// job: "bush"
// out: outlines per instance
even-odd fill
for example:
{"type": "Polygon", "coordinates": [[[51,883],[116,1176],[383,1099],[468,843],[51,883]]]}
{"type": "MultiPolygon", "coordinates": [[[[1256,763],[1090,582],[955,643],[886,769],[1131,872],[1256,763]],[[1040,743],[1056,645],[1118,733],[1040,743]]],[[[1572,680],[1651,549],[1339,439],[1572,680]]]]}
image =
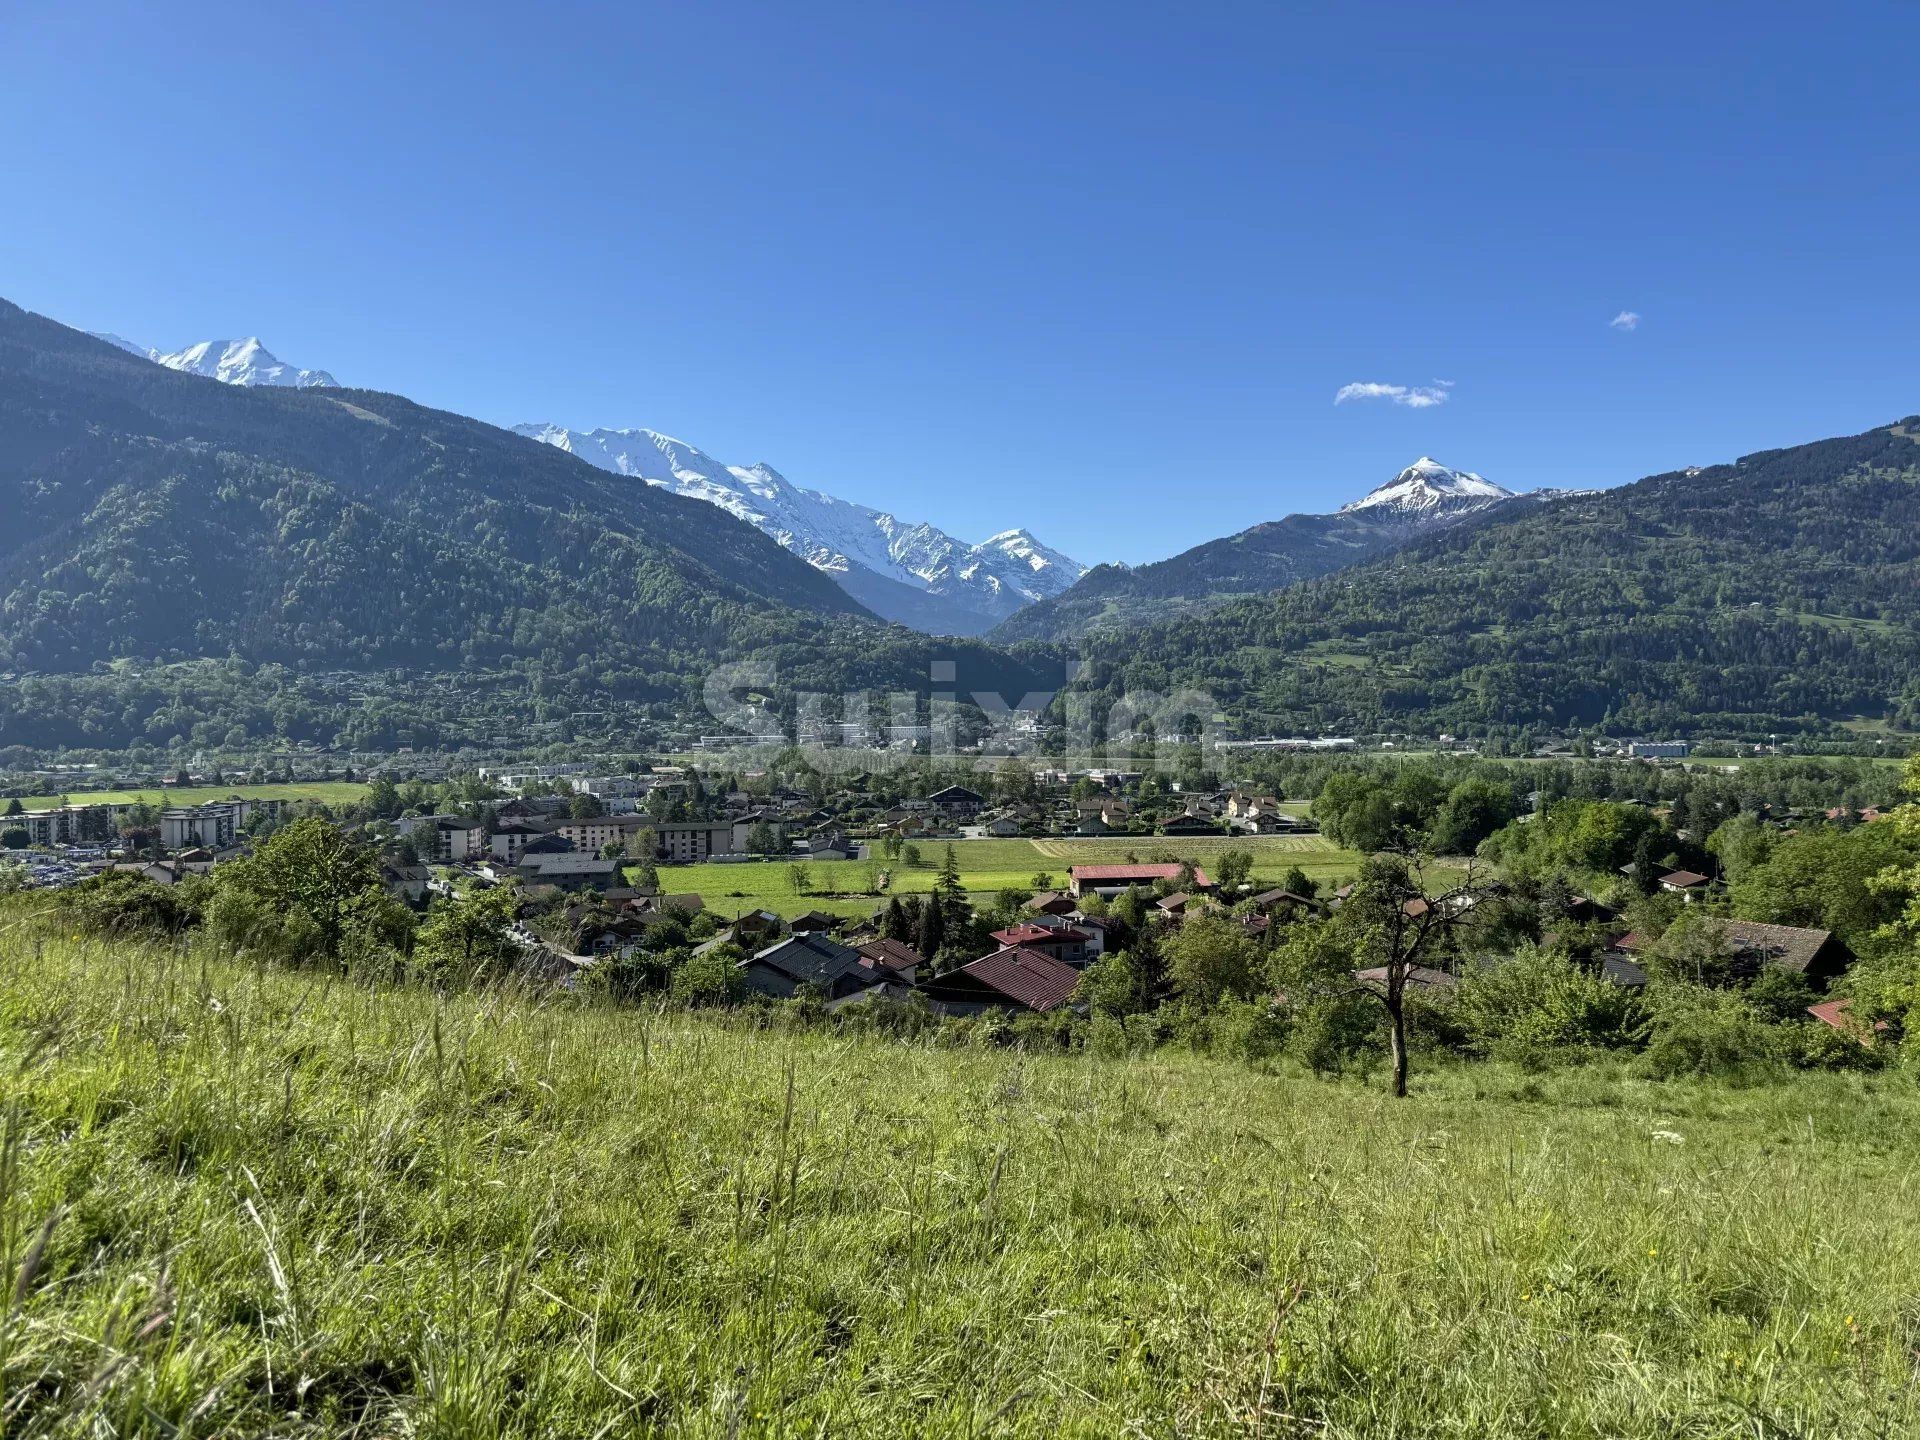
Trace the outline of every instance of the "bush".
{"type": "Polygon", "coordinates": [[[1773,1063],[1782,1052],[1775,1033],[1760,1013],[1740,993],[1675,983],[1661,985],[1651,997],[1651,1037],[1644,1061],[1647,1074],[1661,1080],[1693,1075],[1741,1079],[1757,1068],[1773,1063]]]}
{"type": "Polygon", "coordinates": [[[1583,1059],[1593,1051],[1636,1048],[1646,1041],[1649,1007],[1641,996],[1584,971],[1554,951],[1524,945],[1510,961],[1471,968],[1464,976],[1452,1012],[1469,1053],[1537,1068],[1583,1059]]]}
{"type": "Polygon", "coordinates": [[[1267,1064],[1279,1058],[1285,1050],[1288,1028],[1284,1018],[1270,1001],[1257,1000],[1245,1002],[1223,1002],[1214,1014],[1213,1041],[1217,1054],[1257,1065],[1267,1064]]]}
{"type": "Polygon", "coordinates": [[[1857,1071],[1879,1069],[1887,1063],[1891,1049],[1884,1045],[1865,1045],[1857,1037],[1815,1020],[1809,1019],[1783,1027],[1780,1037],[1789,1063],[1796,1068],[1811,1070],[1857,1071]]]}
{"type": "Polygon", "coordinates": [[[172,939],[201,924],[206,885],[198,879],[164,886],[132,872],[111,871],[60,891],[58,909],[63,922],[87,934],[117,938],[172,939]]]}
{"type": "Polygon", "coordinates": [[[24,827],[14,826],[0,829],[0,848],[11,850],[19,850],[27,848],[31,838],[29,833],[24,827]]]}
{"type": "Polygon", "coordinates": [[[1363,1072],[1377,1063],[1382,1051],[1381,1033],[1384,1011],[1379,1002],[1370,996],[1351,992],[1322,994],[1292,1005],[1285,1015],[1285,1054],[1319,1074],[1328,1075],[1363,1072]]]}
{"type": "Polygon", "coordinates": [[[735,965],[736,953],[729,955],[727,946],[703,955],[691,956],[674,971],[668,991],[674,1003],[687,1008],[709,1008],[735,1004],[745,996],[745,981],[735,965]]]}

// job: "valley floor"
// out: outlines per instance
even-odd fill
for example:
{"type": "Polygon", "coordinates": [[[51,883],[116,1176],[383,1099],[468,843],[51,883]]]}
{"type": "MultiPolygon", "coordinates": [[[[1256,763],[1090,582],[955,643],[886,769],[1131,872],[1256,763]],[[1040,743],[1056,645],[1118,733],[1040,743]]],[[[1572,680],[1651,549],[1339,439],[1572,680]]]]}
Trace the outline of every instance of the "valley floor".
{"type": "Polygon", "coordinates": [[[1127,1061],[926,1046],[521,996],[448,997],[259,970],[200,955],[43,938],[19,920],[0,931],[1,1281],[15,1298],[0,1329],[0,1429],[11,1435],[773,1435],[1832,1436],[1912,1434],[1920,1424],[1913,1275],[1920,1272],[1920,1103],[1907,1080],[1822,1076],[1771,1089],[1651,1085],[1608,1070],[1532,1079],[1489,1067],[1418,1074],[1416,1097],[1396,1105],[1373,1086],[1278,1077],[1165,1052],[1127,1061]]]}
{"type": "MultiPolygon", "coordinates": [[[[1295,865],[1324,886],[1350,881],[1359,871],[1360,856],[1319,835],[1239,838],[1148,837],[964,839],[951,842],[963,887],[977,903],[989,903],[1001,888],[1032,888],[1036,874],[1047,873],[1058,888],[1067,886],[1071,865],[1124,863],[1130,855],[1144,862],[1162,856],[1194,861],[1203,871],[1211,859],[1230,849],[1253,854],[1255,875],[1276,879],[1295,865]]],[[[709,910],[727,919],[758,907],[790,917],[815,909],[846,916],[870,916],[889,894],[923,894],[934,888],[948,841],[918,841],[919,865],[885,857],[875,844],[872,859],[806,863],[804,891],[790,859],[658,866],[659,887],[667,893],[698,893],[709,910]],[[885,888],[876,890],[882,872],[891,877],[885,888]]]]}

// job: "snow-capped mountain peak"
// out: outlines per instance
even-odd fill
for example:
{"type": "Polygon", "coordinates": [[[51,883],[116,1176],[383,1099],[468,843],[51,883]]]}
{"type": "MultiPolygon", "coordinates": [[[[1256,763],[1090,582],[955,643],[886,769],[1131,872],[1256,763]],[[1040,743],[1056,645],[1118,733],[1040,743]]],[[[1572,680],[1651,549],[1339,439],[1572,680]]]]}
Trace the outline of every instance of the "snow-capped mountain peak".
{"type": "Polygon", "coordinates": [[[1085,567],[1019,528],[1003,531],[978,546],[958,540],[935,527],[797,486],[764,462],[747,467],[728,466],[683,441],[643,428],[573,430],[551,424],[522,424],[515,433],[567,450],[597,467],[717,505],[753,525],[842,584],[868,605],[888,615],[891,583],[946,602],[946,606],[915,600],[890,617],[924,625],[937,612],[955,629],[978,630],[1027,603],[1061,593],[1085,572],[1085,567]]]}
{"type": "Polygon", "coordinates": [[[296,368],[278,360],[256,337],[228,340],[202,341],[175,352],[161,352],[157,348],[140,346],[112,333],[94,332],[95,337],[174,370],[200,375],[226,383],[245,386],[336,387],[338,383],[326,370],[296,368]]]}
{"type": "Polygon", "coordinates": [[[1399,473],[1393,480],[1355,501],[1341,507],[1341,514],[1378,509],[1409,514],[1427,514],[1441,509],[1454,510],[1476,508],[1512,497],[1511,491],[1474,473],[1452,469],[1425,455],[1399,473]]]}

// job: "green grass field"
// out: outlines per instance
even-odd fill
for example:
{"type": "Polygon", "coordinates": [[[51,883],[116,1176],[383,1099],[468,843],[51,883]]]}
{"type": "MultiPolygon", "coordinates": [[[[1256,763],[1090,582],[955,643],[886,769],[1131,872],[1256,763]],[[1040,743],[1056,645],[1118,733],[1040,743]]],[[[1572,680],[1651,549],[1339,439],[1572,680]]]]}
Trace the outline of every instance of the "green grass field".
{"type": "MultiPolygon", "coordinates": [[[[1064,887],[1071,864],[1122,863],[1130,851],[1144,861],[1163,854],[1194,860],[1204,870],[1209,858],[1234,847],[1254,853],[1256,876],[1275,880],[1296,864],[1315,880],[1339,882],[1356,874],[1360,857],[1319,836],[1230,840],[1214,837],[967,840],[953,842],[964,886],[974,894],[987,898],[1003,887],[1030,887],[1036,873],[1047,872],[1064,887]]],[[[813,908],[848,916],[870,914],[884,899],[867,893],[871,865],[864,861],[822,862],[806,865],[812,893],[796,892],[789,861],[659,867],[658,878],[664,891],[699,893],[710,909],[725,916],[760,907],[790,916],[813,908]]],[[[891,893],[912,894],[930,891],[942,862],[945,841],[921,842],[921,865],[914,867],[876,857],[873,865],[892,874],[891,893]]]]}
{"type": "MultiPolygon", "coordinates": [[[[251,785],[183,787],[152,787],[140,790],[71,792],[66,798],[76,804],[122,804],[144,800],[161,806],[190,806],[239,795],[243,797],[290,800],[316,800],[332,805],[349,804],[364,798],[368,786],[358,782],[320,782],[316,781],[251,785]]],[[[23,807],[30,810],[53,808],[62,802],[57,794],[22,799],[23,807]]]]}
{"type": "Polygon", "coordinates": [[[1676,1437],[1899,1436],[1918,1432],[1920,1099],[1906,1080],[1819,1076],[1773,1087],[1659,1086],[1610,1070],[1531,1078],[1488,1067],[1416,1074],[1415,1097],[1395,1104],[1376,1087],[1275,1076],[1171,1052],[1125,1061],[929,1046],[507,995],[445,997],[245,968],[216,957],[35,939],[18,924],[0,933],[0,1270],[0,1430],[11,1436],[923,1436],[1676,1437]]]}

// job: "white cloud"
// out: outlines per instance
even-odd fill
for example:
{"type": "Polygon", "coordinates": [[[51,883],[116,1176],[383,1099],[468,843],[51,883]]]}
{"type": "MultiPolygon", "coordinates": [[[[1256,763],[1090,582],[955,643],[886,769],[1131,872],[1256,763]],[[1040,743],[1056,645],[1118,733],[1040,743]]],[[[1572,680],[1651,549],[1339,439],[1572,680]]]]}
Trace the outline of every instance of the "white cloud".
{"type": "Polygon", "coordinates": [[[1437,406],[1446,402],[1452,381],[1440,381],[1428,386],[1410,386],[1377,382],[1353,382],[1341,387],[1335,397],[1336,405],[1355,400],[1385,399],[1395,404],[1417,409],[1437,406]]]}
{"type": "Polygon", "coordinates": [[[1609,323],[1610,327],[1624,331],[1636,331],[1642,317],[1637,313],[1629,310],[1622,310],[1609,323]]]}

